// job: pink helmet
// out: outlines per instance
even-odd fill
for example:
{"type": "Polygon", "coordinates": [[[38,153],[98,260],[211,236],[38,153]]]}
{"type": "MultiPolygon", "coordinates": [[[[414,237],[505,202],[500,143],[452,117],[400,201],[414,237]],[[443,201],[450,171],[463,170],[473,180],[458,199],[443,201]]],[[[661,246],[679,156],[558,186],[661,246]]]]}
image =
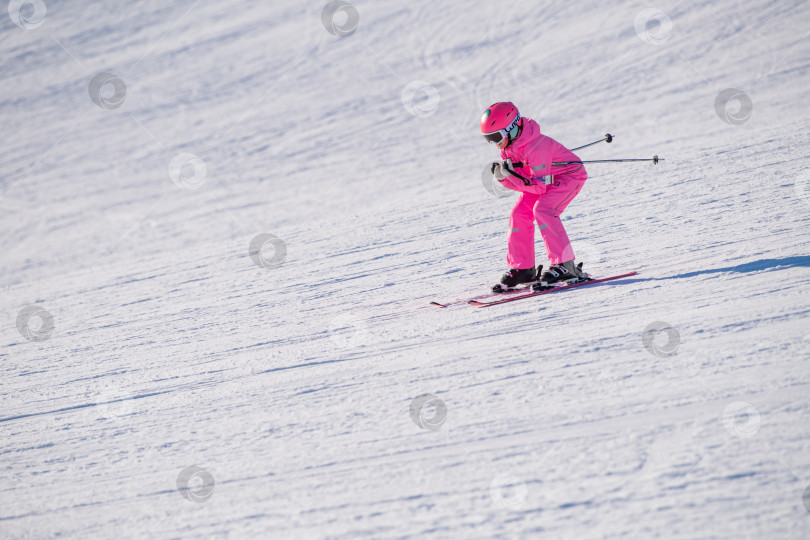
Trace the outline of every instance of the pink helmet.
{"type": "Polygon", "coordinates": [[[510,102],[498,102],[489,107],[484,113],[481,120],[481,131],[487,141],[491,143],[500,143],[506,137],[511,141],[517,136],[519,128],[520,115],[516,106],[510,102]]]}

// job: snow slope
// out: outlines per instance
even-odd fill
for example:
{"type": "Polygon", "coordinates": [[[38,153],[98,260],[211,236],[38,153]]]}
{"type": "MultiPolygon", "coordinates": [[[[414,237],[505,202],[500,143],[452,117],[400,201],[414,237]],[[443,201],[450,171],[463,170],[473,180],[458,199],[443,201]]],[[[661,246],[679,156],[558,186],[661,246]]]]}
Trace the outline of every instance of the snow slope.
{"type": "Polygon", "coordinates": [[[338,27],[360,26],[341,38],[326,30],[321,17],[327,2],[144,1],[13,2],[0,17],[0,115],[5,134],[0,163],[0,536],[7,538],[213,537],[334,538],[810,538],[810,425],[809,233],[810,179],[807,90],[810,79],[810,4],[790,1],[600,2],[354,2],[333,15],[338,27]],[[633,278],[490,308],[430,308],[427,302],[465,298],[487,289],[505,268],[507,217],[513,198],[485,190],[480,172],[497,154],[476,131],[486,105],[511,99],[549,134],[572,148],[613,132],[616,141],[581,151],[583,159],[663,156],[662,164],[591,165],[589,182],[563,216],[579,259],[595,276],[638,270],[633,278]],[[249,246],[259,233],[276,236],[287,250],[267,248],[251,257],[249,246]],[[716,100],[726,88],[744,93],[717,110],[716,100]],[[437,430],[423,423],[445,406],[447,416],[437,430]],[[434,395],[420,415],[409,412],[416,397],[434,395]]]}

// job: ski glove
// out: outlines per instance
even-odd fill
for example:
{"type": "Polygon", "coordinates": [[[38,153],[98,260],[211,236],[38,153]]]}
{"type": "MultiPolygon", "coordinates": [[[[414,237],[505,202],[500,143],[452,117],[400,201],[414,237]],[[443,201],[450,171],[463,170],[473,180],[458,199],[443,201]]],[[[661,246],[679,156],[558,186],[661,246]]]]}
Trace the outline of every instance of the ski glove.
{"type": "Polygon", "coordinates": [[[494,177],[497,181],[502,183],[505,179],[506,175],[513,176],[512,171],[514,167],[510,158],[506,160],[501,162],[493,162],[490,167],[494,177]]]}
{"type": "Polygon", "coordinates": [[[502,163],[498,162],[492,162],[490,168],[493,175],[496,180],[501,183],[505,180],[505,176],[503,168],[502,163]]]}
{"type": "Polygon", "coordinates": [[[518,174],[514,169],[515,166],[512,162],[510,158],[501,162],[493,162],[491,165],[491,170],[495,179],[499,182],[503,183],[507,176],[513,177],[510,179],[517,181],[518,177],[522,181],[524,185],[530,185],[529,181],[518,174]]]}

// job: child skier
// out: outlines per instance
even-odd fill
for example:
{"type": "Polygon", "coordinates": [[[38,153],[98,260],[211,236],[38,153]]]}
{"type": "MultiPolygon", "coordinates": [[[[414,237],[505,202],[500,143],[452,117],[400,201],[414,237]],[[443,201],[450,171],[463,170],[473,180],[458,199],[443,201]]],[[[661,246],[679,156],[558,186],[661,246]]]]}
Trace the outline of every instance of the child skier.
{"type": "Polygon", "coordinates": [[[481,118],[481,131],[487,141],[498,146],[502,162],[493,162],[491,168],[494,178],[508,188],[521,193],[510,214],[510,229],[508,234],[507,263],[510,269],[492,289],[497,292],[524,283],[529,283],[537,280],[549,284],[586,276],[575,266],[573,249],[559,216],[581,189],[588,177],[583,164],[552,165],[552,162],[581,161],[576,155],[554,139],[541,134],[539,124],[530,118],[522,118],[515,105],[509,102],[499,102],[488,108],[481,118]],[[540,230],[551,266],[539,278],[535,269],[534,220],[540,230]]]}

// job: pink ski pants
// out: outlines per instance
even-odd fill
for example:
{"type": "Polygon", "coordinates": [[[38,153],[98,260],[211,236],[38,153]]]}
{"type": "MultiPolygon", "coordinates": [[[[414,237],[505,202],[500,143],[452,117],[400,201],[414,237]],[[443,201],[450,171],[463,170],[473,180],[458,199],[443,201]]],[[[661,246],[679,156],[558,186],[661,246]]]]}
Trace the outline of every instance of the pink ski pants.
{"type": "Polygon", "coordinates": [[[510,214],[510,229],[508,236],[507,262],[510,268],[525,269],[535,266],[534,230],[534,221],[536,221],[544,243],[550,264],[558,264],[575,258],[568,236],[559,216],[584,185],[585,179],[575,177],[566,179],[565,174],[555,178],[560,185],[550,185],[543,195],[526,192],[521,193],[510,214]]]}

